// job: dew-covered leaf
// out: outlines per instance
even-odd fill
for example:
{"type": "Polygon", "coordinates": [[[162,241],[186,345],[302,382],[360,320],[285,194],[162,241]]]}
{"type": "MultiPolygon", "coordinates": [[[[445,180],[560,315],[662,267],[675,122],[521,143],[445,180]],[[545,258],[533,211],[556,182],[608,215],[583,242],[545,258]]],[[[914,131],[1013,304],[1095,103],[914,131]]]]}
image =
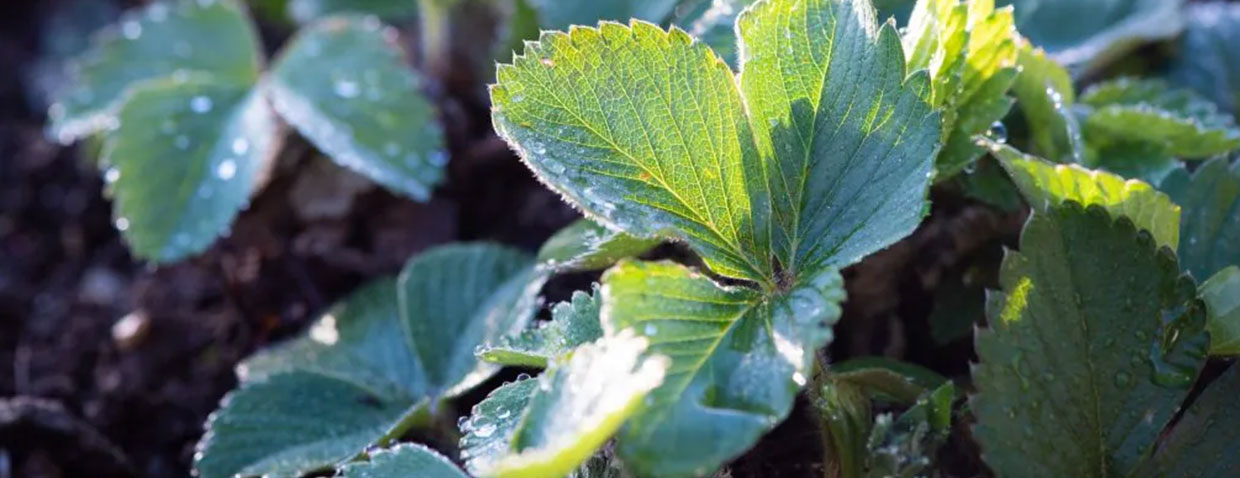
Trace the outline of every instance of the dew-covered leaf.
{"type": "Polygon", "coordinates": [[[1170,173],[1160,186],[1183,209],[1180,230],[1181,239],[1178,254],[1181,265],[1200,281],[1210,277],[1227,266],[1240,264],[1240,160],[1231,165],[1225,158],[1217,158],[1206,162],[1192,174],[1181,168],[1170,173]]]}
{"type": "Polygon", "coordinates": [[[805,277],[786,292],[766,297],[751,288],[720,286],[711,279],[681,265],[666,262],[650,263],[623,261],[604,274],[602,320],[608,336],[628,328],[650,339],[650,353],[669,357],[672,361],[663,384],[652,393],[646,408],[633,417],[618,436],[617,452],[635,476],[702,476],[750,448],[764,434],[789,415],[795,395],[811,374],[816,351],[832,339],[831,327],[838,318],[844,293],[840,275],[832,268],[812,278],[805,277]]]}
{"type": "Polygon", "coordinates": [[[761,153],[766,160],[774,227],[773,249],[778,260],[791,275],[816,273],[823,266],[845,267],[909,234],[921,220],[927,208],[926,197],[940,134],[940,118],[926,102],[932,92],[926,73],[907,75],[898,33],[892,24],[878,25],[870,2],[853,0],[784,0],[759,2],[744,12],[737,21],[737,30],[742,46],[740,82],[761,153]]]}
{"type": "Polygon", "coordinates": [[[569,271],[588,271],[606,268],[621,259],[641,255],[660,243],[660,240],[638,238],[621,232],[609,229],[593,221],[583,218],[562,229],[546,241],[539,251],[537,260],[541,267],[558,272],[569,271]]]}
{"type": "Polygon", "coordinates": [[[1138,180],[1126,180],[1122,177],[1103,171],[1090,170],[1074,164],[1058,165],[1022,153],[1011,147],[990,142],[989,146],[1032,207],[1041,210],[1057,207],[1067,200],[1082,204],[1103,206],[1113,215],[1127,217],[1141,229],[1149,231],[1160,245],[1176,249],[1180,240],[1180,208],[1165,194],[1138,180]]]}
{"type": "Polygon", "coordinates": [[[1240,148],[1240,131],[1231,115],[1219,111],[1216,105],[1188,90],[1172,90],[1162,80],[1139,80],[1124,78],[1095,85],[1081,95],[1080,103],[1092,108],[1086,116],[1084,126],[1087,139],[1092,146],[1114,142],[1132,142],[1149,143],[1162,148],[1169,155],[1191,158],[1201,158],[1223,153],[1240,148]]]}
{"type": "Polygon", "coordinates": [[[973,137],[987,131],[1008,112],[1013,101],[1006,94],[1016,78],[1018,52],[1011,8],[995,9],[993,0],[976,0],[968,3],[957,0],[922,0],[917,3],[902,39],[909,70],[929,70],[932,88],[931,103],[940,110],[943,124],[941,138],[943,146],[935,162],[939,180],[945,179],[962,171],[982,154],[983,150],[975,144],[973,137]]]}
{"type": "Polygon", "coordinates": [[[204,250],[229,227],[239,211],[248,205],[250,195],[266,174],[277,147],[278,122],[263,99],[247,86],[217,81],[213,75],[194,75],[184,78],[161,78],[147,81],[132,89],[118,115],[120,126],[106,134],[101,163],[107,168],[104,176],[114,200],[115,225],[137,256],[156,262],[172,262],[204,250]]]}
{"type": "Polygon", "coordinates": [[[541,27],[545,29],[565,30],[574,25],[593,26],[601,20],[624,22],[634,18],[658,24],[664,22],[671,15],[679,0],[527,0],[539,13],[541,27]]]}
{"type": "Polygon", "coordinates": [[[977,419],[974,434],[981,446],[983,459],[998,476],[1045,476],[1106,477],[1130,475],[1150,453],[1157,437],[1183,401],[1206,356],[1205,310],[1196,299],[1196,285],[1181,273],[1172,250],[1163,247],[1126,217],[1112,217],[1103,207],[1067,202],[1055,208],[1035,211],[1022,233],[1019,252],[1009,252],[1001,269],[1002,292],[993,294],[988,308],[989,328],[979,331],[976,341],[979,362],[972,371],[977,389],[970,406],[977,419]]]}
{"type": "Polygon", "coordinates": [[[402,443],[392,447],[368,453],[366,461],[345,464],[338,469],[337,478],[470,478],[460,470],[449,459],[422,445],[411,443],[402,443]]]}
{"type": "Polygon", "coordinates": [[[1240,393],[1240,368],[1233,363],[1223,374],[1208,385],[1200,396],[1188,407],[1162,443],[1151,461],[1134,476],[1143,478],[1198,477],[1216,477],[1237,476],[1240,472],[1240,455],[1235,453],[1235,445],[1240,438],[1240,401],[1236,400],[1240,393]]]}
{"type": "Polygon", "coordinates": [[[312,143],[339,164],[356,171],[394,191],[424,201],[429,199],[431,190],[442,178],[447,157],[443,150],[442,138],[433,107],[420,93],[421,80],[407,64],[397,43],[395,30],[384,26],[374,17],[337,16],[327,18],[305,28],[289,44],[276,62],[264,88],[277,112],[312,143]]]}
{"type": "Polygon", "coordinates": [[[1035,47],[1023,41],[1019,51],[1018,63],[1020,70],[1011,88],[1029,129],[1033,150],[1039,155],[1059,163],[1079,163],[1083,161],[1084,146],[1079,121],[1069,108],[1075,103],[1075,92],[1071,77],[1065,69],[1045,54],[1044,50],[1035,47]]]}
{"type": "Polygon", "coordinates": [[[470,473],[478,474],[506,455],[511,451],[513,437],[522,420],[531,398],[538,391],[539,380],[523,377],[516,381],[505,384],[495,389],[484,399],[473,407],[468,418],[463,417],[458,424],[462,435],[459,445],[461,459],[470,473]]]}
{"type": "Polygon", "coordinates": [[[1199,291],[1208,312],[1208,327],[1210,335],[1210,355],[1233,356],[1240,355],[1240,267],[1233,265],[1222,270],[1201,284],[1199,291]]]}
{"type": "Polygon", "coordinates": [[[49,109],[49,133],[64,143],[116,126],[115,116],[133,86],[145,80],[168,77],[179,71],[181,75],[192,73],[211,74],[219,83],[232,85],[239,89],[251,86],[259,76],[262,60],[256,32],[243,8],[234,0],[153,2],[144,8],[126,13],[118,24],[104,29],[96,35],[95,46],[70,64],[70,83],[49,109]]]}
{"type": "Polygon", "coordinates": [[[1178,34],[1183,27],[1184,21],[1181,10],[1184,0],[1012,0],[1005,2],[1015,6],[1017,28],[1036,45],[1043,48],[1057,61],[1065,65],[1093,70],[1120,57],[1145,43],[1168,39],[1178,34]]]}
{"type": "Polygon", "coordinates": [[[414,0],[289,0],[287,6],[288,17],[299,24],[305,24],[330,15],[346,13],[374,15],[386,21],[397,21],[413,19],[416,15],[418,10],[418,2],[414,0]]]}
{"type": "Polygon", "coordinates": [[[571,353],[575,347],[597,340],[602,337],[603,333],[599,318],[600,303],[598,297],[598,287],[596,283],[592,295],[581,291],[574,292],[570,301],[558,303],[551,310],[552,320],[516,335],[510,335],[500,338],[498,344],[486,344],[476,353],[480,359],[501,365],[543,368],[550,362],[571,353]]]}
{"type": "MultiPolygon", "coordinates": [[[[506,450],[490,449],[488,454],[470,454],[469,469],[482,477],[540,478],[566,475],[588,460],[621,426],[630,416],[642,407],[643,400],[650,391],[662,383],[669,361],[666,357],[646,355],[647,339],[626,331],[578,348],[567,361],[557,363],[538,378],[538,386],[532,390],[518,424],[511,428],[506,450]]],[[[501,419],[497,416],[475,415],[465,424],[466,437],[479,434],[479,422],[501,419]]]]}
{"type": "Polygon", "coordinates": [[[1170,66],[1170,80],[1176,85],[1190,88],[1211,99],[1222,109],[1240,115],[1240,4],[1217,2],[1191,3],[1187,8],[1187,27],[1180,43],[1180,50],[1170,66]]]}

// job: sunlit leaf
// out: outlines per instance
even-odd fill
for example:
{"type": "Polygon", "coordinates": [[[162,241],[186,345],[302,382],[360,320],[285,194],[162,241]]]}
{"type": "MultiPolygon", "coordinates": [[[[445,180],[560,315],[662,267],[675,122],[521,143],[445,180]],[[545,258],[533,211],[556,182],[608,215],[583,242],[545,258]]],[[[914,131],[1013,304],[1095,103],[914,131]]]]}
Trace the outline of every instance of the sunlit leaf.
{"type": "Polygon", "coordinates": [[[1227,266],[1240,264],[1240,184],[1240,160],[1231,165],[1227,159],[1218,158],[1205,162],[1192,174],[1181,168],[1169,174],[1160,186],[1183,210],[1180,231],[1181,239],[1178,254],[1181,265],[1197,279],[1203,280],[1213,275],[1227,266]]]}
{"type": "Polygon", "coordinates": [[[551,321],[516,335],[503,336],[497,344],[486,344],[477,353],[482,360],[503,365],[545,368],[550,361],[569,354],[576,347],[601,338],[603,333],[599,318],[600,302],[596,283],[592,295],[581,291],[574,292],[570,301],[558,303],[552,309],[552,317],[551,321]]]}
{"type": "Polygon", "coordinates": [[[1084,147],[1079,122],[1069,108],[1075,103],[1075,92],[1070,75],[1063,67],[1048,57],[1042,49],[1034,47],[1026,42],[1021,43],[1018,62],[1020,70],[1012,87],[1012,91],[1016,98],[1030,132],[1033,151],[1046,158],[1059,163],[1079,163],[1083,161],[1084,147]]]}
{"type": "Polygon", "coordinates": [[[645,239],[637,238],[621,232],[608,229],[588,219],[580,219],[559,231],[545,242],[538,253],[538,261],[541,267],[556,271],[586,271],[606,268],[620,259],[636,256],[648,251],[661,242],[656,239],[645,239]]]}

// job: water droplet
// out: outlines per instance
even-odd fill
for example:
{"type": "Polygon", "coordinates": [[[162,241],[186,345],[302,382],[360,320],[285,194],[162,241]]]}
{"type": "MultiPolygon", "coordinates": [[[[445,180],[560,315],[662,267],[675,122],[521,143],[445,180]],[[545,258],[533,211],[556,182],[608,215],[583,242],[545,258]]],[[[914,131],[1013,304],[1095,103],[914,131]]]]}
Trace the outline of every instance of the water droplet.
{"type": "Polygon", "coordinates": [[[249,148],[249,142],[244,138],[238,138],[233,141],[231,146],[233,153],[237,155],[245,155],[249,148]]]}
{"type": "Polygon", "coordinates": [[[355,98],[360,92],[359,86],[356,82],[349,80],[338,80],[334,83],[333,87],[335,94],[343,98],[355,98]]]}
{"type": "Polygon", "coordinates": [[[216,172],[218,177],[223,180],[229,180],[235,176],[237,166],[235,161],[231,158],[225,158],[217,167],[216,172]]]}
{"type": "Polygon", "coordinates": [[[486,438],[491,436],[497,429],[496,425],[488,423],[473,430],[473,434],[478,437],[482,438],[486,438]]]}
{"type": "Polygon", "coordinates": [[[202,94],[191,99],[191,110],[196,113],[203,114],[211,111],[213,104],[212,99],[202,94]]]}
{"type": "Polygon", "coordinates": [[[120,172],[117,168],[113,167],[109,168],[105,171],[104,178],[105,182],[109,184],[115,183],[119,179],[120,175],[120,172]]]}
{"type": "Polygon", "coordinates": [[[130,224],[128,218],[117,218],[114,223],[117,230],[122,231],[126,231],[129,227],[130,224]]]}
{"type": "Polygon", "coordinates": [[[135,20],[129,20],[122,23],[121,29],[124,37],[129,40],[136,40],[141,36],[142,30],[141,24],[135,20]]]}
{"type": "Polygon", "coordinates": [[[986,134],[987,137],[998,143],[1006,143],[1008,137],[1008,133],[1005,125],[999,121],[995,121],[990,127],[986,134]]]}
{"type": "Polygon", "coordinates": [[[463,416],[458,418],[457,425],[458,429],[463,430],[461,431],[466,431],[467,427],[469,423],[469,417],[463,416]]]}

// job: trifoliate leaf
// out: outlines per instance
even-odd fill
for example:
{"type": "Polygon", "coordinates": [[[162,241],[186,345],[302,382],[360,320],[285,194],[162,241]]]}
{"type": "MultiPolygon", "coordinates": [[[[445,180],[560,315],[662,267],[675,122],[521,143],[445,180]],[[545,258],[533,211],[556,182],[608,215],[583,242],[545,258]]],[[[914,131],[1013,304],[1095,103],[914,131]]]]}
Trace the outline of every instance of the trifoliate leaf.
{"type": "Polygon", "coordinates": [[[1113,215],[1126,217],[1140,228],[1151,233],[1159,245],[1174,249],[1178,246],[1180,237],[1180,208],[1165,194],[1138,180],[1128,180],[1107,172],[1086,169],[1077,165],[1054,165],[1035,157],[1026,155],[1011,147],[990,142],[989,146],[1032,207],[1041,210],[1057,207],[1068,200],[1086,205],[1101,205],[1113,215]]]}
{"type": "Polygon", "coordinates": [[[574,25],[596,25],[600,20],[625,21],[634,18],[656,23],[661,23],[670,16],[679,0],[527,0],[539,13],[541,26],[546,29],[564,30],[574,25]]]}
{"type": "Polygon", "coordinates": [[[912,404],[923,394],[947,382],[946,378],[935,372],[915,364],[900,361],[883,357],[861,357],[831,364],[829,371],[831,380],[838,383],[843,382],[851,384],[870,397],[901,404],[912,404]]]}
{"type": "Polygon", "coordinates": [[[657,239],[642,239],[604,227],[588,219],[580,219],[555,234],[544,243],[538,254],[538,262],[541,267],[555,271],[585,271],[603,269],[621,259],[641,255],[660,243],[657,239]]]}
{"type": "Polygon", "coordinates": [[[776,257],[793,278],[801,271],[811,275],[824,266],[847,266],[909,234],[925,215],[925,198],[940,133],[939,118],[926,102],[932,92],[924,72],[907,77],[899,36],[891,23],[879,27],[869,1],[843,0],[767,0],[751,6],[736,22],[742,47],[740,83],[767,169],[775,227],[773,243],[776,257]]]}
{"type": "Polygon", "coordinates": [[[635,476],[703,476],[751,447],[759,437],[784,419],[790,413],[795,395],[811,374],[816,350],[831,340],[831,327],[838,318],[843,297],[842,280],[834,269],[791,286],[789,291],[769,298],[750,288],[720,286],[711,279],[681,265],[666,262],[650,263],[623,261],[603,274],[603,324],[608,336],[629,328],[650,339],[650,353],[669,357],[672,364],[662,385],[651,393],[648,406],[630,420],[618,437],[617,452],[635,476]]]}
{"type": "Polygon", "coordinates": [[[599,318],[598,287],[596,283],[592,295],[579,291],[574,292],[570,301],[556,304],[552,309],[552,317],[551,321],[517,335],[503,336],[496,345],[486,344],[476,353],[480,359],[500,365],[545,368],[549,362],[571,353],[576,347],[596,340],[602,337],[603,333],[599,318]]]}
{"type": "Polygon", "coordinates": [[[877,416],[867,442],[868,464],[865,476],[875,478],[923,476],[926,469],[930,468],[940,448],[946,441],[951,431],[952,415],[952,406],[955,396],[955,386],[949,381],[919,395],[912,406],[893,420],[892,415],[888,413],[877,416]]]}
{"type": "Polygon", "coordinates": [[[1229,166],[1228,159],[1218,158],[1204,163],[1192,174],[1181,168],[1171,173],[1159,187],[1184,209],[1180,230],[1181,240],[1178,255],[1182,266],[1200,280],[1210,277],[1227,266],[1240,264],[1240,184],[1240,160],[1229,166]]]}
{"type": "Polygon", "coordinates": [[[932,104],[941,111],[943,124],[941,138],[944,146],[935,162],[939,180],[946,179],[963,170],[981,155],[983,150],[974,143],[973,137],[986,131],[1010,109],[1012,101],[1006,94],[1016,76],[1017,48],[1011,8],[995,10],[993,0],[976,0],[967,4],[956,0],[920,0],[912,13],[903,41],[904,48],[908,53],[908,70],[926,69],[930,72],[932,88],[932,104]]]}
{"type": "Polygon", "coordinates": [[[1221,2],[1203,2],[1187,5],[1187,26],[1181,41],[1179,53],[1171,66],[1170,79],[1176,85],[1190,88],[1211,99],[1222,109],[1236,114],[1240,112],[1240,5],[1221,2]]]}
{"type": "Polygon", "coordinates": [[[350,463],[339,467],[337,478],[408,478],[412,477],[423,478],[470,478],[461,471],[447,458],[430,449],[418,444],[402,443],[389,448],[368,453],[367,461],[350,463]]]}
{"type": "Polygon", "coordinates": [[[287,7],[288,17],[297,23],[302,24],[310,23],[318,19],[335,14],[348,13],[374,15],[386,21],[397,21],[413,19],[417,13],[418,2],[401,0],[289,0],[287,7]]]}
{"type": "Polygon", "coordinates": [[[277,61],[264,88],[277,112],[312,143],[339,164],[356,171],[394,191],[424,201],[429,199],[431,189],[443,178],[443,167],[447,160],[433,106],[420,94],[421,80],[405,62],[393,29],[384,26],[374,17],[329,17],[305,28],[291,41],[277,61]]]}
{"type": "Polygon", "coordinates": [[[1240,355],[1240,267],[1232,265],[1222,270],[1206,281],[1199,288],[1200,294],[1208,312],[1208,327],[1210,335],[1210,355],[1229,356],[1240,355]]]}
{"type": "Polygon", "coordinates": [[[1043,48],[1060,64],[1092,70],[1120,57],[1145,43],[1172,38],[1182,30],[1184,21],[1180,10],[1185,0],[1136,0],[1116,1],[1094,0],[1012,0],[1008,2],[1015,7],[1017,28],[1036,45],[1043,48]]]}
{"type": "Polygon", "coordinates": [[[1034,212],[1021,236],[1020,251],[1008,253],[1001,270],[1002,293],[995,293],[988,309],[989,328],[979,332],[976,341],[979,362],[972,372],[977,391],[970,404],[978,423],[973,428],[985,461],[998,476],[1058,476],[1095,477],[1130,476],[1150,452],[1160,432],[1175,413],[1204,362],[1208,340],[1205,330],[1205,315],[1191,278],[1181,275],[1175,256],[1125,217],[1114,218],[1100,206],[1083,207],[1072,201],[1058,207],[1034,212]]]}
{"type": "Polygon", "coordinates": [[[1012,89],[1029,129],[1034,152],[1055,162],[1062,163],[1082,163],[1084,149],[1080,124],[1070,108],[1075,103],[1075,92],[1070,75],[1063,67],[1046,56],[1042,49],[1034,47],[1023,41],[1019,51],[1018,64],[1020,68],[1012,89]]]}
{"type": "Polygon", "coordinates": [[[1233,364],[1219,377],[1213,381],[1187,409],[1163,442],[1151,461],[1134,476],[1142,478],[1198,477],[1215,477],[1234,476],[1240,473],[1240,456],[1234,452],[1235,443],[1240,439],[1240,401],[1235,400],[1240,394],[1240,368],[1233,364]]]}
{"type": "Polygon", "coordinates": [[[202,251],[227,230],[240,210],[247,206],[252,193],[264,177],[277,148],[278,122],[264,100],[247,86],[217,81],[214,75],[195,75],[187,77],[153,79],[131,89],[118,115],[121,127],[106,134],[101,163],[108,167],[104,175],[114,199],[115,224],[136,256],[156,262],[172,262],[202,251]]]}
{"type": "Polygon", "coordinates": [[[1093,86],[1081,96],[1080,103],[1094,108],[1087,115],[1084,126],[1089,143],[1105,144],[1109,142],[1142,142],[1160,146],[1169,155],[1193,158],[1199,158],[1224,153],[1240,147],[1240,129],[1229,114],[1219,112],[1214,104],[1188,90],[1171,90],[1160,80],[1119,79],[1093,86]]]}
{"type": "Polygon", "coordinates": [[[532,315],[536,288],[514,287],[513,283],[526,280],[531,261],[516,252],[491,244],[443,246],[425,253],[409,262],[402,276],[426,277],[421,281],[383,279],[369,284],[332,308],[301,337],[247,359],[237,369],[244,386],[231,394],[207,423],[208,432],[200,444],[195,467],[203,478],[268,475],[293,475],[323,469],[358,454],[368,446],[382,444],[427,418],[427,405],[442,396],[456,394],[485,379],[494,367],[465,359],[482,340],[490,340],[489,333],[521,325],[532,315]],[[426,323],[455,333],[446,339],[435,334],[427,341],[426,323]],[[514,304],[514,290],[524,294],[514,304]],[[423,360],[422,356],[434,356],[437,360],[423,360]],[[402,295],[417,301],[400,301],[402,295]]]}
{"type": "Polygon", "coordinates": [[[244,88],[252,85],[258,78],[262,63],[256,31],[242,8],[233,0],[153,2],[143,9],[126,13],[116,26],[106,28],[96,36],[95,47],[70,64],[71,85],[59,95],[49,110],[49,131],[62,144],[118,125],[115,116],[133,86],[145,80],[168,77],[179,71],[181,76],[196,73],[211,74],[219,83],[244,88]]]}
{"type": "MultiPolygon", "coordinates": [[[[647,339],[626,331],[578,348],[567,362],[559,363],[538,378],[539,385],[530,396],[519,423],[512,429],[507,451],[497,456],[472,454],[469,469],[483,477],[536,478],[565,476],[587,460],[619,429],[626,419],[641,408],[643,400],[650,391],[661,384],[669,364],[669,359],[656,355],[646,356],[647,339]]],[[[478,434],[474,419],[470,420],[467,433],[478,434]]]]}

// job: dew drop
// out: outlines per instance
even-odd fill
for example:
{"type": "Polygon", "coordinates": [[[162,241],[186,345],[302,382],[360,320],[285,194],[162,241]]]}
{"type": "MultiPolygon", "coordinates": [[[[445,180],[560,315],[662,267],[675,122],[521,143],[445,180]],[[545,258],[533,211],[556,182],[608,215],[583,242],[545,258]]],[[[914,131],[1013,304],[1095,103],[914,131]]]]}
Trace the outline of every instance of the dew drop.
{"type": "Polygon", "coordinates": [[[478,437],[483,438],[487,438],[494,434],[497,428],[494,424],[488,423],[484,425],[473,430],[473,434],[478,437]]]}
{"type": "Polygon", "coordinates": [[[104,175],[104,179],[106,183],[110,184],[114,183],[120,178],[120,172],[117,168],[113,167],[106,170],[104,175]]]}
{"type": "Polygon", "coordinates": [[[654,336],[657,332],[657,327],[652,324],[647,324],[644,328],[644,334],[648,336],[654,336]]]}
{"type": "Polygon", "coordinates": [[[130,224],[128,218],[117,218],[114,223],[117,230],[121,231],[125,231],[129,228],[130,224]]]}
{"type": "Polygon", "coordinates": [[[231,148],[234,154],[239,155],[244,155],[248,152],[249,146],[249,142],[244,138],[237,138],[232,142],[231,148]]]}
{"type": "Polygon", "coordinates": [[[136,40],[141,36],[142,30],[141,24],[135,20],[129,20],[122,23],[121,31],[124,37],[129,40],[136,40]]]}
{"type": "Polygon", "coordinates": [[[219,178],[223,180],[228,180],[234,177],[236,172],[236,162],[231,158],[226,158],[217,166],[216,173],[219,178]]]}
{"type": "Polygon", "coordinates": [[[191,99],[191,110],[196,113],[203,114],[211,111],[213,104],[212,100],[208,97],[203,95],[199,95],[191,99]]]}
{"type": "Polygon", "coordinates": [[[986,134],[987,137],[996,142],[1002,144],[1007,142],[1008,134],[1006,127],[1002,122],[996,120],[990,127],[986,134]]]}
{"type": "Polygon", "coordinates": [[[343,98],[355,98],[360,92],[360,88],[356,82],[349,80],[338,80],[334,83],[333,88],[335,94],[343,98]]]}

